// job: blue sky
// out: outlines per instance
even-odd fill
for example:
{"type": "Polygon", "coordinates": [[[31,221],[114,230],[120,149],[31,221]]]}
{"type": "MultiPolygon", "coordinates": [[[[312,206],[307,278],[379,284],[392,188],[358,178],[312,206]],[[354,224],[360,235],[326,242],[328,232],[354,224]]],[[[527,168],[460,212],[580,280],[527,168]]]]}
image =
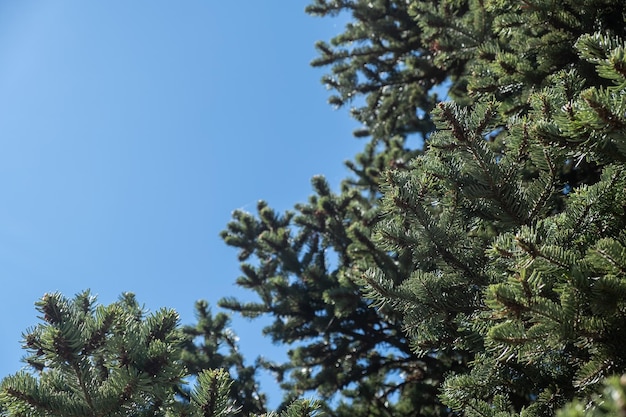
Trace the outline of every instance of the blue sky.
{"type": "MultiPolygon", "coordinates": [[[[263,198],[280,211],[308,198],[311,176],[324,173],[335,187],[348,174],[341,163],[359,151],[362,144],[350,134],[356,126],[345,111],[333,111],[326,102],[328,94],[319,81],[323,71],[310,68],[309,61],[315,57],[314,42],[340,33],[342,21],[309,17],[304,12],[307,1],[172,1],[150,0],[88,2],[79,0],[45,1],[22,0],[0,3],[0,255],[3,284],[0,303],[0,377],[20,370],[20,333],[37,322],[33,303],[46,292],[58,291],[70,296],[90,287],[102,303],[111,303],[122,291],[132,291],[151,311],[165,306],[178,310],[184,323],[193,322],[193,303],[206,298],[213,306],[221,296],[250,296],[233,286],[239,273],[235,250],[225,246],[218,236],[234,209],[254,210],[256,201],[263,198]]],[[[242,350],[251,358],[258,353],[277,360],[283,357],[283,350],[262,339],[259,323],[235,319],[233,327],[240,337],[242,350]]]]}

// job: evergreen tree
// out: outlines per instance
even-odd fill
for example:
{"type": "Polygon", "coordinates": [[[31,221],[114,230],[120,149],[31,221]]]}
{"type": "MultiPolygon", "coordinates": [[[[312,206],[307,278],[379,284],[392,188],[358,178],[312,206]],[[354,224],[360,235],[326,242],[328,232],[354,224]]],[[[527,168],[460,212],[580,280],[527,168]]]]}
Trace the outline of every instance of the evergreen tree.
{"type": "Polygon", "coordinates": [[[623,346],[624,200],[624,5],[618,0],[552,1],[541,0],[343,1],[317,0],[307,10],[320,16],[350,12],[354,20],[330,44],[318,43],[321,55],[313,65],[332,67],[323,82],[338,93],[329,100],[335,105],[355,104],[351,114],[364,125],[356,136],[371,136],[363,153],[347,163],[353,174],[335,195],[323,178],[313,178],[314,195],[294,211],[279,215],[261,202],[256,216],[238,211],[222,237],[240,250],[243,275],[237,283],[258,293],[259,303],[240,303],[229,298],[221,304],[250,317],[270,313],[276,321],[264,331],[277,341],[294,345],[288,364],[266,364],[288,380],[283,385],[295,396],[311,388],[328,397],[341,390],[343,403],[331,413],[442,415],[451,412],[468,415],[549,415],[573,397],[588,398],[604,376],[625,371],[619,346],[623,346]],[[451,103],[437,105],[436,87],[449,82],[451,103]],[[419,132],[427,149],[409,148],[408,136],[419,132]],[[435,107],[436,133],[432,134],[431,110],[435,107]]]}
{"type": "Polygon", "coordinates": [[[344,31],[329,42],[319,41],[316,46],[320,56],[311,62],[314,67],[330,66],[330,73],[322,78],[323,85],[335,92],[329,99],[330,104],[339,107],[349,104],[354,118],[363,124],[363,128],[357,131],[357,136],[371,136],[376,140],[385,140],[414,133],[427,134],[434,128],[428,114],[437,100],[432,91],[449,78],[451,70],[434,65],[432,51],[423,45],[423,33],[409,14],[409,2],[403,1],[376,0],[372,1],[317,0],[307,7],[307,13],[316,16],[335,16],[341,13],[349,13],[353,20],[347,24],[344,31]]]}
{"type": "MultiPolygon", "coordinates": [[[[124,294],[119,301],[108,306],[97,305],[88,291],[70,300],[58,294],[47,294],[36,304],[42,323],[24,333],[24,347],[30,354],[24,358],[29,368],[3,379],[0,385],[0,410],[3,416],[30,417],[47,416],[114,417],[125,416],[212,417],[241,415],[241,408],[233,401],[232,388],[233,382],[225,369],[204,369],[194,372],[196,381],[193,389],[184,389],[188,373],[181,359],[181,346],[190,344],[178,324],[178,315],[173,310],[163,309],[149,315],[139,306],[132,294],[124,294]]],[[[292,403],[280,417],[313,416],[319,406],[314,402],[301,401],[292,403]]],[[[218,365],[222,368],[238,361],[224,358],[218,365]]],[[[206,305],[200,304],[198,308],[201,314],[207,313],[206,305]]],[[[207,314],[203,314],[201,323],[212,322],[207,314]]],[[[185,333],[194,333],[187,327],[185,333]]],[[[217,319],[221,326],[223,319],[217,319]]]]}
{"type": "MultiPolygon", "coordinates": [[[[338,415],[449,415],[449,410],[438,399],[438,388],[447,372],[464,370],[471,355],[461,351],[439,352],[418,357],[403,332],[399,313],[389,308],[372,309],[372,299],[363,298],[358,280],[365,271],[377,267],[397,276],[399,280],[410,272],[411,262],[376,246],[371,237],[372,227],[380,220],[381,174],[393,166],[400,169],[422,149],[409,147],[408,138],[418,135],[422,144],[434,127],[429,114],[439,100],[437,90],[443,82],[460,81],[465,61],[450,62],[445,68],[435,62],[435,50],[423,40],[424,32],[409,14],[409,3],[404,1],[316,1],[307,9],[310,14],[325,16],[348,12],[354,17],[343,32],[329,43],[320,42],[317,46],[321,56],[312,63],[316,66],[331,66],[331,72],[322,82],[338,93],[329,100],[334,105],[353,104],[352,113],[364,126],[355,135],[370,138],[362,152],[346,164],[353,175],[342,183],[339,193],[334,193],[323,177],[312,178],[314,193],[306,203],[297,204],[294,211],[278,214],[264,202],[259,203],[256,215],[237,210],[223,235],[226,243],[238,249],[243,274],[237,284],[258,293],[259,302],[243,303],[231,298],[221,300],[220,305],[251,318],[268,313],[275,321],[263,331],[275,341],[290,345],[289,362],[280,364],[264,363],[265,367],[275,372],[287,392],[286,403],[308,391],[314,390],[324,398],[336,399],[326,411],[338,415]]],[[[466,11],[457,10],[454,15],[461,18],[466,11]]]]}
{"type": "MultiPolygon", "coordinates": [[[[224,313],[219,313],[213,316],[206,301],[197,301],[196,306],[196,315],[197,321],[193,326],[187,325],[182,327],[183,338],[181,359],[188,373],[192,375],[198,375],[205,370],[214,369],[222,369],[227,371],[232,379],[229,392],[229,397],[237,406],[237,415],[245,416],[262,414],[267,412],[265,394],[259,391],[259,386],[256,376],[260,364],[246,365],[244,356],[240,353],[236,334],[230,329],[230,317],[224,313]]],[[[180,392],[186,399],[190,399],[190,394],[187,389],[180,392]]]]}
{"type": "Polygon", "coordinates": [[[591,404],[578,400],[574,400],[562,409],[557,412],[557,417],[597,417],[620,416],[626,415],[626,375],[620,377],[616,376],[608,378],[603,385],[601,392],[591,397],[591,404]]]}
{"type": "MultiPolygon", "coordinates": [[[[469,33],[477,20],[489,26],[492,36],[483,37],[480,43],[440,49],[442,61],[473,55],[467,62],[467,96],[471,101],[440,104],[435,113],[439,129],[429,138],[426,151],[402,170],[388,171],[384,187],[384,215],[375,232],[381,247],[401,258],[411,258],[410,273],[400,279],[381,268],[374,268],[363,277],[371,297],[404,313],[404,326],[417,352],[427,356],[434,349],[470,352],[475,356],[469,371],[446,377],[441,398],[447,406],[468,416],[550,415],[573,397],[592,406],[592,393],[605,376],[626,373],[626,357],[624,353],[626,245],[625,97],[626,79],[626,6],[620,1],[561,1],[557,10],[551,1],[472,1],[459,5],[468,8],[465,15],[474,17],[468,27],[460,20],[441,25],[436,40],[442,46],[458,32],[469,33]]],[[[417,19],[437,11],[422,2],[413,2],[412,9],[417,19]]]]}
{"type": "Polygon", "coordinates": [[[258,237],[245,241],[252,253],[259,261],[259,265],[241,264],[245,275],[238,280],[239,285],[254,289],[262,300],[257,303],[241,303],[232,299],[221,300],[222,305],[251,317],[266,313],[272,314],[276,319],[264,332],[276,341],[294,344],[289,352],[290,362],[285,364],[264,363],[265,367],[275,372],[289,394],[284,403],[313,389],[324,398],[328,399],[341,392],[343,403],[335,410],[325,411],[339,414],[355,412],[355,407],[365,415],[391,415],[393,410],[392,396],[399,391],[413,392],[415,396],[424,396],[424,413],[439,415],[445,412],[436,397],[436,381],[442,382],[443,374],[452,367],[464,367],[464,358],[460,355],[446,363],[436,358],[416,358],[402,333],[398,317],[389,312],[370,308],[370,302],[360,297],[359,290],[350,277],[350,271],[342,271],[328,259],[328,251],[340,248],[339,263],[356,267],[359,262],[379,262],[390,270],[394,263],[384,252],[374,252],[365,234],[359,234],[359,223],[345,224],[323,214],[323,203],[329,210],[342,209],[341,215],[362,218],[357,204],[353,201],[341,207],[341,197],[331,193],[322,178],[315,178],[323,197],[312,197],[310,205],[300,206],[306,213],[277,216],[263,202],[259,204],[260,220],[247,213],[236,212],[240,223],[230,223],[227,241],[232,244],[243,235],[254,232],[258,237]],[[401,373],[407,376],[410,382],[400,382],[392,377],[401,373]],[[305,226],[304,222],[313,217],[317,223],[305,226]],[[301,226],[291,238],[293,224],[301,226]],[[353,236],[361,236],[361,242],[353,236]]]}
{"type": "Polygon", "coordinates": [[[205,303],[197,304],[198,324],[180,328],[175,313],[167,309],[148,316],[129,295],[109,307],[96,306],[87,292],[70,301],[57,294],[45,296],[38,305],[44,322],[24,335],[30,369],[4,379],[0,392],[2,414],[20,416],[61,415],[248,415],[265,411],[265,398],[258,390],[253,376],[260,365],[275,372],[286,391],[283,416],[314,415],[317,405],[333,416],[538,416],[559,414],[564,417],[623,414],[626,310],[626,98],[626,5],[620,0],[408,0],[315,0],[307,10],[317,16],[351,13],[352,21],[331,43],[318,43],[320,57],[312,64],[331,67],[323,82],[336,92],[331,105],[352,105],[352,115],[364,125],[355,135],[370,138],[361,154],[346,163],[352,174],[336,194],[322,177],[313,178],[314,195],[282,215],[260,201],[255,215],[238,210],[222,235],[226,243],[238,249],[242,273],[237,284],[256,292],[259,301],[246,303],[227,297],[220,304],[251,318],[266,314],[275,320],[263,331],[275,341],[291,346],[288,363],[257,362],[247,367],[231,334],[226,315],[212,316],[205,303]],[[327,403],[289,402],[309,391],[316,391],[327,403]],[[437,90],[449,85],[448,103],[439,103],[437,90]],[[188,391],[183,378],[197,375],[197,387],[188,391]],[[424,148],[408,143],[411,135],[419,135],[424,148]]]}

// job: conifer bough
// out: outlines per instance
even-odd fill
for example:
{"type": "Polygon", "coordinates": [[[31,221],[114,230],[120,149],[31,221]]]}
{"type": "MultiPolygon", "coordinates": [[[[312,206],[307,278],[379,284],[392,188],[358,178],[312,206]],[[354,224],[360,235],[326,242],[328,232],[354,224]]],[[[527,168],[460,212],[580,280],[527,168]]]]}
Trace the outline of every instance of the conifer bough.
{"type": "Polygon", "coordinates": [[[266,314],[274,320],[263,332],[274,341],[291,346],[286,364],[260,360],[246,366],[225,328],[225,316],[213,316],[200,304],[198,326],[186,326],[184,343],[178,342],[170,311],[157,312],[165,327],[139,313],[129,300],[93,312],[57,295],[55,303],[39,305],[47,324],[25,335],[30,365],[40,377],[21,373],[3,380],[1,399],[7,415],[49,415],[67,406],[62,415],[93,415],[96,402],[115,415],[140,415],[145,412],[192,413],[230,412],[248,415],[264,411],[264,396],[258,392],[254,376],[259,367],[272,370],[286,393],[283,408],[294,414],[311,412],[308,403],[287,404],[311,392],[321,397],[320,409],[331,416],[434,416],[503,417],[626,415],[624,392],[626,327],[626,4],[621,0],[315,0],[306,10],[321,17],[349,13],[351,18],[343,33],[317,45],[320,55],[312,65],[330,68],[322,83],[334,90],[331,105],[352,106],[351,113],[362,125],[356,136],[366,138],[363,151],[346,164],[352,174],[335,193],[323,177],[314,177],[310,200],[281,215],[261,201],[255,215],[237,210],[221,237],[239,251],[242,275],[236,283],[258,294],[255,303],[226,298],[220,304],[251,319],[266,314]],[[224,373],[204,373],[222,363],[234,378],[227,393],[214,395],[224,373]],[[180,386],[184,363],[201,384],[195,394],[180,386]],[[125,317],[139,330],[133,336],[114,326],[118,317],[125,317]],[[73,315],[82,315],[95,324],[85,327],[73,315]],[[447,103],[440,103],[442,89],[447,88],[447,103]],[[220,342],[230,350],[221,355],[220,342]]]}
{"type": "MultiPolygon", "coordinates": [[[[42,417],[46,416],[81,417],[161,416],[168,417],[222,417],[238,415],[243,409],[233,401],[229,391],[233,382],[226,369],[204,369],[197,372],[194,385],[190,390],[186,378],[190,376],[181,359],[184,331],[179,325],[177,312],[164,308],[150,315],[140,307],[131,293],[123,294],[117,302],[108,306],[96,305],[96,299],[88,292],[83,292],[70,300],[57,293],[44,295],[36,305],[42,322],[24,334],[24,347],[29,354],[25,358],[28,368],[3,379],[0,388],[0,411],[6,416],[42,417]]],[[[317,407],[314,402],[300,401],[294,403],[282,413],[280,417],[313,416],[317,407]]]]}

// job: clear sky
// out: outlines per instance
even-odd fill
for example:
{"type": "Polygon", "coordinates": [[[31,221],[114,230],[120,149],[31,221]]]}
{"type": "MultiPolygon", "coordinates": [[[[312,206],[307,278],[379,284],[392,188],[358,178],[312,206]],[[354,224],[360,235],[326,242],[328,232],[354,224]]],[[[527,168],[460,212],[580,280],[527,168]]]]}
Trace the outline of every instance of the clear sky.
{"type": "MultiPolygon", "coordinates": [[[[323,71],[310,68],[309,61],[315,57],[314,42],[340,33],[344,22],[305,15],[306,0],[242,1],[188,0],[175,2],[162,0],[52,1],[19,0],[0,3],[0,257],[2,288],[0,295],[0,377],[16,372],[21,366],[20,333],[37,323],[34,302],[47,292],[59,291],[70,297],[89,287],[103,304],[113,302],[121,292],[131,291],[152,311],[164,306],[176,308],[185,324],[193,322],[193,303],[205,298],[214,306],[219,298],[232,295],[249,296],[233,285],[239,273],[235,250],[224,245],[218,236],[235,208],[254,210],[256,201],[262,198],[281,211],[309,197],[311,176],[324,173],[335,187],[348,174],[341,163],[358,152],[362,144],[350,136],[355,124],[345,111],[333,111],[326,102],[328,94],[319,81],[323,71]]],[[[236,319],[232,328],[240,335],[242,351],[252,360],[258,353],[274,359],[284,358],[282,349],[261,338],[260,324],[236,319]]]]}

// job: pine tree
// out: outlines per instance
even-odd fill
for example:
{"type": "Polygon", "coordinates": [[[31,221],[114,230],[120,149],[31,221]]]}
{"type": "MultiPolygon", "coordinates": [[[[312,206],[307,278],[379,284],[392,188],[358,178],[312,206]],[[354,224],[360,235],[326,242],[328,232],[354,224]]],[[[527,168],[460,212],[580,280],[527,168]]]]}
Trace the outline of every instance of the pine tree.
{"type": "Polygon", "coordinates": [[[566,405],[565,407],[557,412],[557,417],[597,417],[620,416],[626,415],[626,376],[619,377],[615,376],[607,379],[602,387],[602,391],[596,394],[591,397],[591,404],[579,400],[575,400],[566,405]]]}
{"type": "Polygon", "coordinates": [[[402,259],[411,258],[410,272],[400,279],[383,268],[374,268],[362,279],[377,303],[403,312],[405,329],[417,353],[425,355],[448,350],[468,352],[474,357],[469,370],[446,377],[441,398],[452,409],[469,416],[550,415],[573,397],[592,406],[592,394],[604,377],[626,372],[624,347],[626,247],[625,95],[626,81],[626,8],[622,1],[561,1],[558,8],[550,1],[452,2],[473,19],[446,21],[446,8],[433,8],[429,2],[412,2],[411,10],[422,24],[438,15],[441,25],[432,31],[442,62],[471,57],[465,64],[467,96],[455,103],[440,103],[435,113],[438,130],[429,137],[425,152],[410,162],[407,169],[387,172],[384,188],[384,214],[375,231],[380,247],[402,259]],[[465,43],[454,34],[471,34],[477,22],[490,28],[475,43],[465,43]]]}
{"type": "MultiPolygon", "coordinates": [[[[262,301],[257,303],[241,303],[233,299],[222,300],[222,305],[252,318],[267,312],[276,318],[264,332],[275,340],[296,345],[289,353],[290,361],[286,364],[264,363],[265,367],[275,372],[283,387],[288,393],[285,403],[314,389],[323,398],[340,400],[339,406],[325,411],[338,415],[359,412],[363,415],[392,415],[394,408],[393,395],[401,391],[416,398],[423,397],[423,415],[444,415],[445,411],[437,399],[435,385],[449,369],[465,366],[463,355],[452,358],[416,358],[402,333],[398,318],[389,312],[370,308],[370,301],[360,297],[359,289],[350,276],[351,270],[333,265],[327,258],[329,250],[339,250],[339,263],[357,268],[360,263],[375,263],[399,269],[383,251],[372,251],[373,244],[358,228],[362,225],[355,222],[351,227],[338,221],[341,216],[363,220],[359,205],[344,196],[332,195],[322,178],[315,178],[322,197],[312,197],[309,205],[302,205],[299,215],[288,213],[283,217],[277,215],[263,203],[259,204],[259,220],[247,213],[237,212],[239,223],[230,223],[227,242],[234,245],[240,237],[242,261],[253,255],[260,260],[259,265],[241,264],[245,275],[238,279],[238,284],[256,291],[262,301]],[[393,376],[401,372],[408,377],[407,383],[394,380],[393,376]],[[324,212],[324,207],[337,213],[337,220],[324,212]],[[243,236],[253,233],[259,237],[243,240],[243,236]],[[301,227],[292,238],[294,224],[301,227]],[[316,222],[304,226],[311,218],[316,222]],[[250,256],[244,253],[246,247],[250,250],[250,256]]],[[[415,407],[408,407],[406,413],[414,413],[415,407]]]]}
{"type": "Polygon", "coordinates": [[[70,301],[57,294],[45,296],[38,305],[44,322],[24,335],[30,370],[3,379],[0,396],[3,415],[29,416],[50,415],[247,415],[265,411],[265,399],[256,386],[254,374],[260,365],[275,372],[287,394],[281,416],[312,415],[319,409],[336,416],[538,416],[559,414],[565,417],[623,413],[623,389],[626,300],[626,142],[626,7],[621,0],[430,0],[315,0],[307,11],[322,16],[349,12],[353,21],[331,43],[318,43],[320,57],[312,64],[331,67],[323,82],[335,92],[330,104],[354,106],[351,114],[364,125],[355,135],[369,138],[362,152],[346,164],[352,173],[336,194],[322,177],[313,178],[313,196],[282,215],[260,201],[255,215],[238,210],[222,235],[226,243],[238,249],[242,273],[237,284],[256,293],[259,301],[246,303],[227,297],[220,304],[251,318],[269,314],[275,321],[263,331],[275,341],[291,346],[288,363],[259,362],[246,367],[222,314],[213,317],[205,303],[197,304],[198,324],[181,328],[171,309],[147,315],[129,295],[109,307],[98,306],[87,292],[70,301]],[[314,390],[326,403],[289,402],[314,390]],[[438,89],[448,85],[450,102],[439,103],[438,89]],[[186,389],[184,377],[197,376],[197,388],[186,389]],[[412,135],[419,135],[424,147],[408,142],[412,135]]]}
{"type": "MultiPolygon", "coordinates": [[[[443,64],[436,61],[438,48],[424,37],[428,34],[409,13],[409,1],[322,1],[313,2],[306,10],[311,14],[325,17],[349,12],[353,18],[344,31],[329,43],[317,43],[320,57],[313,61],[313,66],[330,66],[330,73],[321,81],[336,92],[329,100],[333,106],[351,105],[351,114],[364,125],[355,134],[359,137],[370,137],[362,152],[346,164],[353,175],[342,183],[339,193],[334,193],[323,177],[312,178],[314,193],[306,203],[297,204],[294,211],[278,214],[264,202],[259,202],[256,215],[237,210],[223,235],[226,243],[238,249],[243,275],[236,282],[258,294],[259,302],[243,303],[231,298],[222,300],[220,305],[251,318],[266,314],[274,318],[274,322],[263,331],[275,341],[292,346],[287,364],[265,363],[265,367],[275,372],[287,393],[286,402],[313,389],[323,398],[336,400],[325,411],[338,415],[449,415],[449,410],[438,399],[438,387],[447,373],[464,370],[471,355],[462,351],[440,351],[418,357],[405,336],[399,314],[392,308],[372,308],[373,300],[363,297],[359,280],[366,270],[377,267],[400,279],[411,271],[409,257],[399,257],[382,248],[377,248],[371,236],[372,227],[379,222],[382,173],[393,167],[402,170],[408,160],[421,153],[419,144],[424,142],[434,127],[429,114],[439,100],[438,92],[444,83],[453,83],[452,94],[464,97],[463,78],[467,59],[457,59],[443,64]],[[409,138],[419,138],[416,146],[409,146],[409,138]]],[[[464,18],[467,8],[449,9],[450,17],[464,18]]]]}
{"type": "Polygon", "coordinates": [[[364,126],[356,132],[358,136],[371,136],[378,141],[416,133],[427,135],[433,127],[428,114],[437,100],[433,90],[449,78],[450,71],[434,65],[432,52],[423,46],[422,32],[408,12],[408,1],[375,0],[371,1],[317,0],[307,7],[307,12],[314,16],[335,16],[342,13],[351,13],[352,19],[343,32],[329,42],[319,41],[316,46],[320,56],[311,62],[314,67],[330,66],[330,73],[322,78],[323,85],[335,92],[328,101],[331,105],[339,107],[351,104],[351,115],[364,126]]]}
{"type": "MultiPolygon", "coordinates": [[[[549,415],[575,396],[592,405],[591,394],[604,376],[623,373],[623,347],[624,200],[624,5],[617,1],[462,1],[318,1],[308,7],[312,14],[331,15],[349,11],[355,19],[338,38],[317,45],[322,55],[313,65],[331,65],[331,74],[322,81],[338,93],[329,101],[335,106],[357,103],[351,114],[364,125],[355,135],[371,137],[363,153],[347,164],[357,179],[346,180],[337,196],[321,178],[314,178],[315,196],[281,217],[261,202],[257,217],[239,211],[223,236],[228,244],[239,248],[244,275],[238,283],[257,292],[260,303],[243,304],[227,299],[223,304],[250,317],[270,313],[277,321],[265,331],[277,341],[301,344],[291,352],[291,362],[274,368],[278,372],[293,371],[285,386],[294,394],[316,387],[327,396],[342,389],[345,402],[332,413],[395,414],[462,413],[466,415],[549,415]],[[377,376],[367,369],[354,379],[351,371],[371,359],[353,354],[362,350],[350,347],[352,325],[371,342],[378,339],[364,324],[393,322],[394,336],[410,349],[401,351],[421,372],[407,372],[405,368],[384,367],[377,376]],[[452,103],[438,104],[433,90],[444,81],[449,83],[452,103]],[[388,407],[364,399],[382,397],[384,392],[400,393],[400,401],[388,407]],[[408,148],[407,138],[418,131],[427,145],[426,150],[408,148]],[[399,381],[388,378],[396,369],[402,371],[399,381]],[[435,106],[436,133],[430,135],[435,106]],[[344,317],[343,326],[329,326],[344,317]],[[444,405],[437,401],[439,387],[444,405]],[[377,314],[364,313],[375,306],[377,314]],[[329,262],[329,252],[338,258],[329,262]],[[367,295],[358,292],[363,284],[367,295]]],[[[382,343],[367,347],[380,355],[382,343]]]]}
{"type": "MultiPolygon", "coordinates": [[[[227,370],[231,380],[229,391],[229,397],[237,406],[236,415],[240,416],[259,415],[267,412],[266,397],[261,391],[256,376],[260,364],[246,365],[244,356],[240,353],[236,335],[230,327],[230,317],[223,312],[213,315],[206,301],[197,301],[196,306],[196,314],[197,322],[193,325],[187,325],[182,327],[183,338],[181,359],[187,372],[192,375],[200,375],[204,370],[219,369],[227,370]]],[[[184,389],[178,393],[190,400],[190,391],[184,389]]]]}
{"type": "Polygon", "coordinates": [[[370,138],[362,152],[346,164],[353,175],[342,183],[339,193],[334,193],[323,177],[312,178],[314,193],[306,203],[297,204],[294,211],[278,214],[264,202],[259,203],[256,215],[238,211],[222,235],[226,243],[238,248],[243,275],[237,283],[258,293],[259,302],[243,303],[233,299],[223,299],[220,305],[251,318],[268,313],[275,321],[263,331],[274,340],[292,346],[287,364],[264,363],[266,367],[275,372],[287,393],[286,402],[311,390],[340,405],[327,408],[327,412],[338,415],[448,415],[449,411],[438,399],[438,386],[447,372],[465,369],[469,356],[463,352],[417,357],[403,333],[400,316],[390,308],[372,309],[372,299],[363,298],[358,280],[365,271],[375,266],[401,278],[408,273],[409,263],[376,247],[371,237],[371,228],[380,220],[380,175],[391,167],[402,168],[406,162],[420,152],[420,148],[409,148],[408,139],[415,135],[422,144],[434,127],[428,114],[438,101],[437,88],[447,80],[456,80],[463,71],[463,62],[455,62],[444,68],[435,65],[433,52],[422,40],[423,32],[410,15],[406,1],[316,1],[306,9],[310,14],[323,16],[349,12],[353,18],[342,33],[328,43],[317,43],[320,57],[313,61],[313,66],[330,66],[332,72],[321,81],[336,92],[329,102],[336,106],[351,105],[352,115],[364,125],[355,135],[370,138]]]}
{"type": "MultiPolygon", "coordinates": [[[[186,390],[188,372],[181,361],[181,346],[190,344],[178,323],[178,314],[172,310],[165,309],[149,314],[140,307],[132,294],[124,294],[119,301],[108,306],[97,305],[95,298],[87,290],[70,300],[59,294],[46,294],[36,305],[42,322],[24,334],[24,347],[30,354],[24,358],[28,368],[3,379],[0,385],[0,409],[3,416],[27,417],[50,416],[111,417],[116,416],[219,417],[241,415],[241,408],[233,399],[232,390],[233,382],[224,366],[233,363],[228,358],[218,363],[219,368],[209,369],[210,364],[194,373],[196,381],[192,388],[186,390]]],[[[319,404],[308,401],[299,401],[290,405],[279,417],[314,416],[319,404]]],[[[207,313],[206,306],[201,304],[197,309],[202,313],[207,313]]],[[[205,314],[202,323],[213,321],[205,314]]],[[[194,333],[187,327],[186,334],[194,333]]]]}

